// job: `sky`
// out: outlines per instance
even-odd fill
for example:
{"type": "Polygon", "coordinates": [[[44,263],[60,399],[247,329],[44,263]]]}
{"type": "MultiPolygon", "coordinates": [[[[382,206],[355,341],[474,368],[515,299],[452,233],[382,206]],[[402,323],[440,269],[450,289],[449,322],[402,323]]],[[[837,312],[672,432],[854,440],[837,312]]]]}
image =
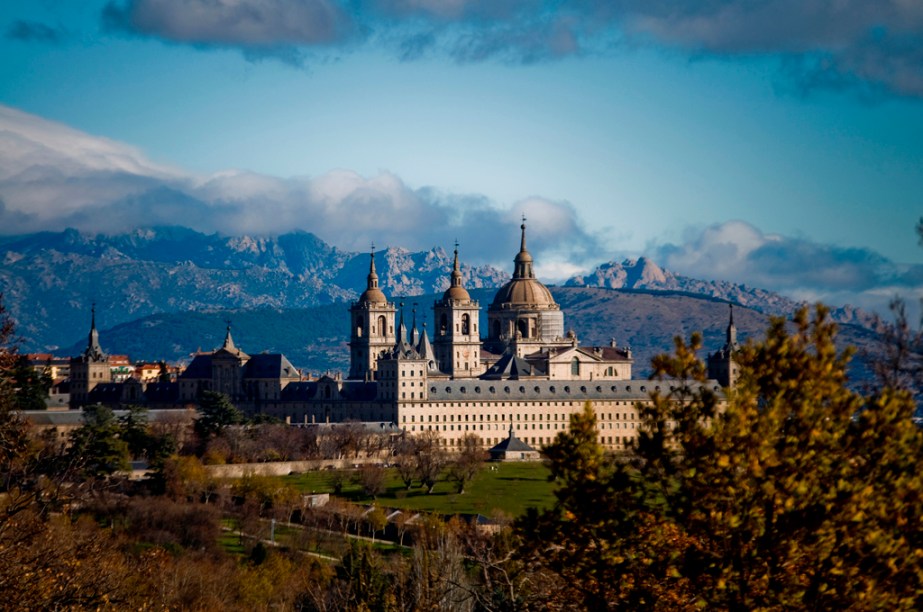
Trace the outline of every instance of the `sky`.
{"type": "Polygon", "coordinates": [[[538,275],[555,283],[602,262],[644,255],[682,275],[747,283],[802,299],[849,303],[881,311],[892,296],[923,297],[923,252],[914,229],[923,214],[923,4],[914,0],[641,1],[579,2],[572,0],[6,0],[0,7],[0,234],[76,228],[92,232],[117,232],[140,226],[174,224],[228,234],[275,234],[304,229],[345,250],[396,245],[416,250],[459,243],[463,260],[508,268],[518,245],[518,225],[525,214],[538,275]]]}

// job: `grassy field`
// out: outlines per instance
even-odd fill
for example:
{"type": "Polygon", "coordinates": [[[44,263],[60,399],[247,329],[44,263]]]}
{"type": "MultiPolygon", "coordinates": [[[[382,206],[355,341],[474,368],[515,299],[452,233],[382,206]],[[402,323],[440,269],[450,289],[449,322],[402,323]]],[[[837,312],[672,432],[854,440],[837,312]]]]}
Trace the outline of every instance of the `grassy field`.
{"type": "MultiPolygon", "coordinates": [[[[432,494],[427,494],[423,488],[415,487],[407,492],[394,469],[388,469],[385,492],[378,497],[377,502],[381,506],[446,514],[469,513],[479,513],[488,516],[500,511],[514,517],[522,514],[530,507],[546,508],[553,503],[553,483],[548,481],[548,470],[540,463],[493,464],[497,469],[493,472],[488,466],[467,486],[465,494],[457,495],[455,482],[440,480],[432,494]]],[[[284,477],[285,481],[291,483],[305,493],[333,493],[332,471],[318,471],[284,477]]],[[[342,489],[341,497],[357,503],[365,503],[373,501],[364,495],[359,485],[349,480],[342,489]]]]}

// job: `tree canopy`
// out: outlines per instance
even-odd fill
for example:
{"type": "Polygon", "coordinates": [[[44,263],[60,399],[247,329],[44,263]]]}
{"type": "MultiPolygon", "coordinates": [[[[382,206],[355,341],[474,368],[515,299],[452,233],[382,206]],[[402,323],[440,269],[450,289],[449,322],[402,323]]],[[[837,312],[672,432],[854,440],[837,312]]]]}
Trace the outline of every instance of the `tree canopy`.
{"type": "Polygon", "coordinates": [[[923,599],[923,435],[911,419],[915,406],[909,391],[885,388],[863,396],[847,387],[846,368],[851,352],[838,352],[834,344],[836,328],[820,305],[812,320],[804,309],[794,318],[794,330],[781,319],[773,319],[764,341],[748,343],[736,357],[742,369],[739,384],[723,399],[707,387],[684,383],[704,380],[705,369],[696,354],[702,342],[696,334],[689,343],[677,339],[675,353],[654,359],[655,377],[679,381],[668,394],[653,394],[649,403],[640,407],[643,424],[636,447],[624,457],[605,456],[599,444],[591,405],[573,418],[570,431],[559,435],[547,452],[553,477],[560,482],[555,508],[540,514],[534,512],[519,524],[527,552],[535,562],[562,575],[567,588],[590,610],[634,606],[662,609],[872,608],[881,609],[921,609],[923,599]]]}

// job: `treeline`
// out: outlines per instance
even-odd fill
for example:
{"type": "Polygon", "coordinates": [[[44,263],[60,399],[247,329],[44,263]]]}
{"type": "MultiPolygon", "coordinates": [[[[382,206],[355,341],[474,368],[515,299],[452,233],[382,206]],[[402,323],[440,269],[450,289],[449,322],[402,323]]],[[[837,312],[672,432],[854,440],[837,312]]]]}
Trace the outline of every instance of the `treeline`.
{"type": "MultiPolygon", "coordinates": [[[[860,393],[847,387],[846,368],[851,355],[835,348],[836,329],[820,306],[812,318],[803,310],[792,323],[774,319],[764,339],[741,348],[739,384],[724,397],[688,382],[704,379],[700,336],[677,341],[675,353],[654,359],[655,377],[674,381],[639,408],[642,422],[637,443],[628,453],[610,455],[597,443],[596,417],[590,404],[544,452],[556,485],[556,503],[489,532],[459,521],[429,517],[403,522],[395,553],[334,533],[380,537],[383,513],[334,500],[328,508],[307,507],[299,492],[279,480],[250,476],[232,482],[209,479],[202,462],[254,457],[248,439],[280,456],[317,451],[307,431],[244,421],[217,396],[207,400],[188,437],[148,423],[134,410],[120,421],[102,409],[92,409],[69,445],[33,434],[14,409],[13,369],[16,355],[3,340],[0,352],[0,592],[4,607],[34,609],[136,608],[356,610],[573,610],[923,609],[923,434],[912,418],[923,383],[923,340],[900,316],[888,333],[889,358],[879,363],[879,385],[860,393]],[[128,455],[141,453],[155,466],[156,478],[137,486],[114,476],[128,455]],[[286,548],[270,545],[275,520],[286,548]],[[267,441],[283,429],[297,432],[275,444],[267,441]]],[[[376,451],[403,458],[397,470],[407,486],[429,487],[429,469],[465,480],[461,463],[452,465],[428,432],[425,436],[389,439],[380,452],[348,435],[329,448],[346,456],[376,451]]],[[[471,442],[472,465],[478,469],[480,447],[471,442]]],[[[374,490],[374,466],[360,477],[374,490]]]]}

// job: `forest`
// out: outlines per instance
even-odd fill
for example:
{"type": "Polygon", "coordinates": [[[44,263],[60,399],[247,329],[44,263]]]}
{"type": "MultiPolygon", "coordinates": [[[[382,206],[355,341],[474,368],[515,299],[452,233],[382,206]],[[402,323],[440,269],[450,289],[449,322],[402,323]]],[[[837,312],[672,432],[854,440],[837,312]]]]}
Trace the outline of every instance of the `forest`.
{"type": "Polygon", "coordinates": [[[920,337],[901,315],[887,332],[889,352],[878,364],[878,383],[861,392],[848,387],[846,370],[852,351],[836,349],[836,326],[820,306],[800,311],[792,323],[774,318],[763,340],[747,342],[739,353],[740,383],[724,395],[688,383],[704,379],[700,335],[676,339],[674,352],[653,359],[653,377],[675,381],[640,407],[643,424],[637,443],[629,451],[610,455],[597,442],[596,417],[589,403],[543,453],[553,494],[545,507],[532,507],[517,516],[496,514],[488,524],[436,512],[388,514],[374,503],[389,475],[420,496],[447,482],[461,495],[485,466],[483,452],[474,441],[447,455],[434,436],[368,436],[357,426],[345,426],[328,435],[244,417],[223,395],[204,396],[198,418],[150,423],[141,408],[117,418],[104,406],[86,409],[83,424],[66,439],[37,433],[18,413],[28,399],[11,320],[4,315],[0,341],[0,592],[5,607],[24,609],[537,610],[847,608],[906,610],[923,608],[923,435],[912,419],[921,386],[920,337]],[[316,457],[362,458],[355,469],[332,471],[330,502],[316,507],[294,479],[250,475],[228,480],[210,476],[208,465],[316,457]],[[131,458],[142,458],[152,467],[148,478],[135,482],[123,476],[131,458]],[[346,487],[360,488],[368,505],[338,495],[346,487]],[[387,467],[372,458],[392,457],[387,467]]]}

